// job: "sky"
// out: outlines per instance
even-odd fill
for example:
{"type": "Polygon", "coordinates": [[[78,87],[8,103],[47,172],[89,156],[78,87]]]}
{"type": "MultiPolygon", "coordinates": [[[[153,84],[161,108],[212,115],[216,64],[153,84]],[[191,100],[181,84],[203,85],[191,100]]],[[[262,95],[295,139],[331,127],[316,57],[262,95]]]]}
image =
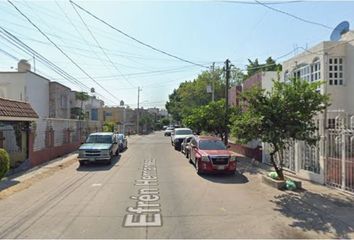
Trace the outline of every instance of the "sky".
{"type": "Polygon", "coordinates": [[[73,5],[68,1],[56,1],[12,1],[13,4],[41,30],[43,34],[37,29],[7,1],[0,1],[0,71],[16,71],[18,59],[26,59],[31,65],[35,64],[37,73],[67,86],[73,90],[84,91],[94,88],[96,96],[104,101],[107,106],[118,106],[121,99],[132,108],[137,107],[138,86],[142,89],[140,93],[140,105],[146,108],[151,107],[164,108],[169,95],[181,82],[193,80],[203,71],[208,70],[214,61],[217,67],[222,67],[226,59],[230,59],[232,64],[244,70],[249,58],[253,60],[257,57],[261,63],[270,56],[280,63],[301,52],[298,47],[308,48],[322,41],[328,41],[333,28],[343,20],[347,20],[350,24],[354,24],[354,1],[261,1],[269,6],[327,27],[308,23],[282,13],[270,9],[255,1],[81,1],[72,0],[77,4],[119,30],[114,30],[73,5]],[[4,30],[16,37],[28,46],[65,72],[66,78],[59,74],[42,62],[37,55],[33,61],[33,53],[24,51],[4,34],[4,30]],[[153,50],[125,36],[121,31],[150,46],[189,61],[185,62],[153,50]]]}

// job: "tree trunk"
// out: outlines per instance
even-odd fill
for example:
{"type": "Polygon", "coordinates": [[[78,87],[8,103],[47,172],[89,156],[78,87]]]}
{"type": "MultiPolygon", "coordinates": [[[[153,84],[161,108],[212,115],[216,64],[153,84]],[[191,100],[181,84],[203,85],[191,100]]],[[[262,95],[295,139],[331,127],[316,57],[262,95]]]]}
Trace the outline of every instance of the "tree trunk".
{"type": "Polygon", "coordinates": [[[283,176],[282,166],[278,167],[276,163],[275,164],[274,156],[279,150],[276,146],[274,150],[274,151],[270,153],[270,156],[271,162],[278,176],[279,180],[284,180],[284,174],[283,176]]]}

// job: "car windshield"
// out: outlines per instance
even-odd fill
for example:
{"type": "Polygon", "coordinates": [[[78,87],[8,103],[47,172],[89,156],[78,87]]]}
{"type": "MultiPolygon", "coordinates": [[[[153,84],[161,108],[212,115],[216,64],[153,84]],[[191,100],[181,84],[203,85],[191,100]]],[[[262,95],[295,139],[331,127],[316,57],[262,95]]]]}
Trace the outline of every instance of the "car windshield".
{"type": "Polygon", "coordinates": [[[218,140],[203,140],[205,141],[200,141],[199,146],[200,149],[205,150],[225,150],[226,148],[225,144],[222,141],[218,140]]]}
{"type": "Polygon", "coordinates": [[[167,130],[173,130],[175,128],[169,127],[168,126],[167,130]]]}
{"type": "Polygon", "coordinates": [[[119,136],[118,134],[118,139],[122,140],[123,138],[124,140],[124,135],[120,134],[119,136]]]}
{"type": "Polygon", "coordinates": [[[192,131],[187,129],[183,129],[185,130],[176,130],[176,133],[174,134],[179,135],[187,135],[192,134],[192,131]]]}
{"type": "Polygon", "coordinates": [[[112,136],[110,135],[90,135],[86,141],[86,143],[112,143],[112,136]]]}

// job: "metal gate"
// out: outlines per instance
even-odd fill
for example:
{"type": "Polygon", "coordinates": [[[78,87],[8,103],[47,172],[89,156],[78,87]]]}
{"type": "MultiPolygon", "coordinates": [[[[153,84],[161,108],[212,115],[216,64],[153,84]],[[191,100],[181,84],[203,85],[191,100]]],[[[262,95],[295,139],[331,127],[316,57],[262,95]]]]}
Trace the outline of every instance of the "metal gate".
{"type": "MultiPolygon", "coordinates": [[[[347,124],[347,122],[354,122],[352,121],[345,121],[349,118],[342,117],[338,117],[334,120],[336,121],[335,127],[331,129],[328,129],[327,140],[327,151],[325,165],[326,172],[325,176],[325,180],[327,185],[342,189],[347,191],[354,192],[354,130],[352,124],[347,124]]],[[[353,117],[349,120],[354,120],[353,117]]]]}

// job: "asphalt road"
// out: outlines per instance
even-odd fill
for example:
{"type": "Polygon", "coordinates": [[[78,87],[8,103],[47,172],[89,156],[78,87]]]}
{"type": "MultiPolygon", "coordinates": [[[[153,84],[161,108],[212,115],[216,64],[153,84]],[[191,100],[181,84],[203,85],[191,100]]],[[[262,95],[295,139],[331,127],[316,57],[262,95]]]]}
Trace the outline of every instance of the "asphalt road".
{"type": "Polygon", "coordinates": [[[111,166],[99,165],[81,167],[76,163],[38,182],[29,188],[0,201],[0,238],[285,238],[325,237],[319,233],[291,227],[292,219],[281,212],[281,205],[273,199],[280,192],[260,183],[260,176],[242,166],[234,176],[198,176],[194,168],[182,154],[173,149],[169,138],[158,132],[150,135],[130,137],[129,147],[111,166]]]}

